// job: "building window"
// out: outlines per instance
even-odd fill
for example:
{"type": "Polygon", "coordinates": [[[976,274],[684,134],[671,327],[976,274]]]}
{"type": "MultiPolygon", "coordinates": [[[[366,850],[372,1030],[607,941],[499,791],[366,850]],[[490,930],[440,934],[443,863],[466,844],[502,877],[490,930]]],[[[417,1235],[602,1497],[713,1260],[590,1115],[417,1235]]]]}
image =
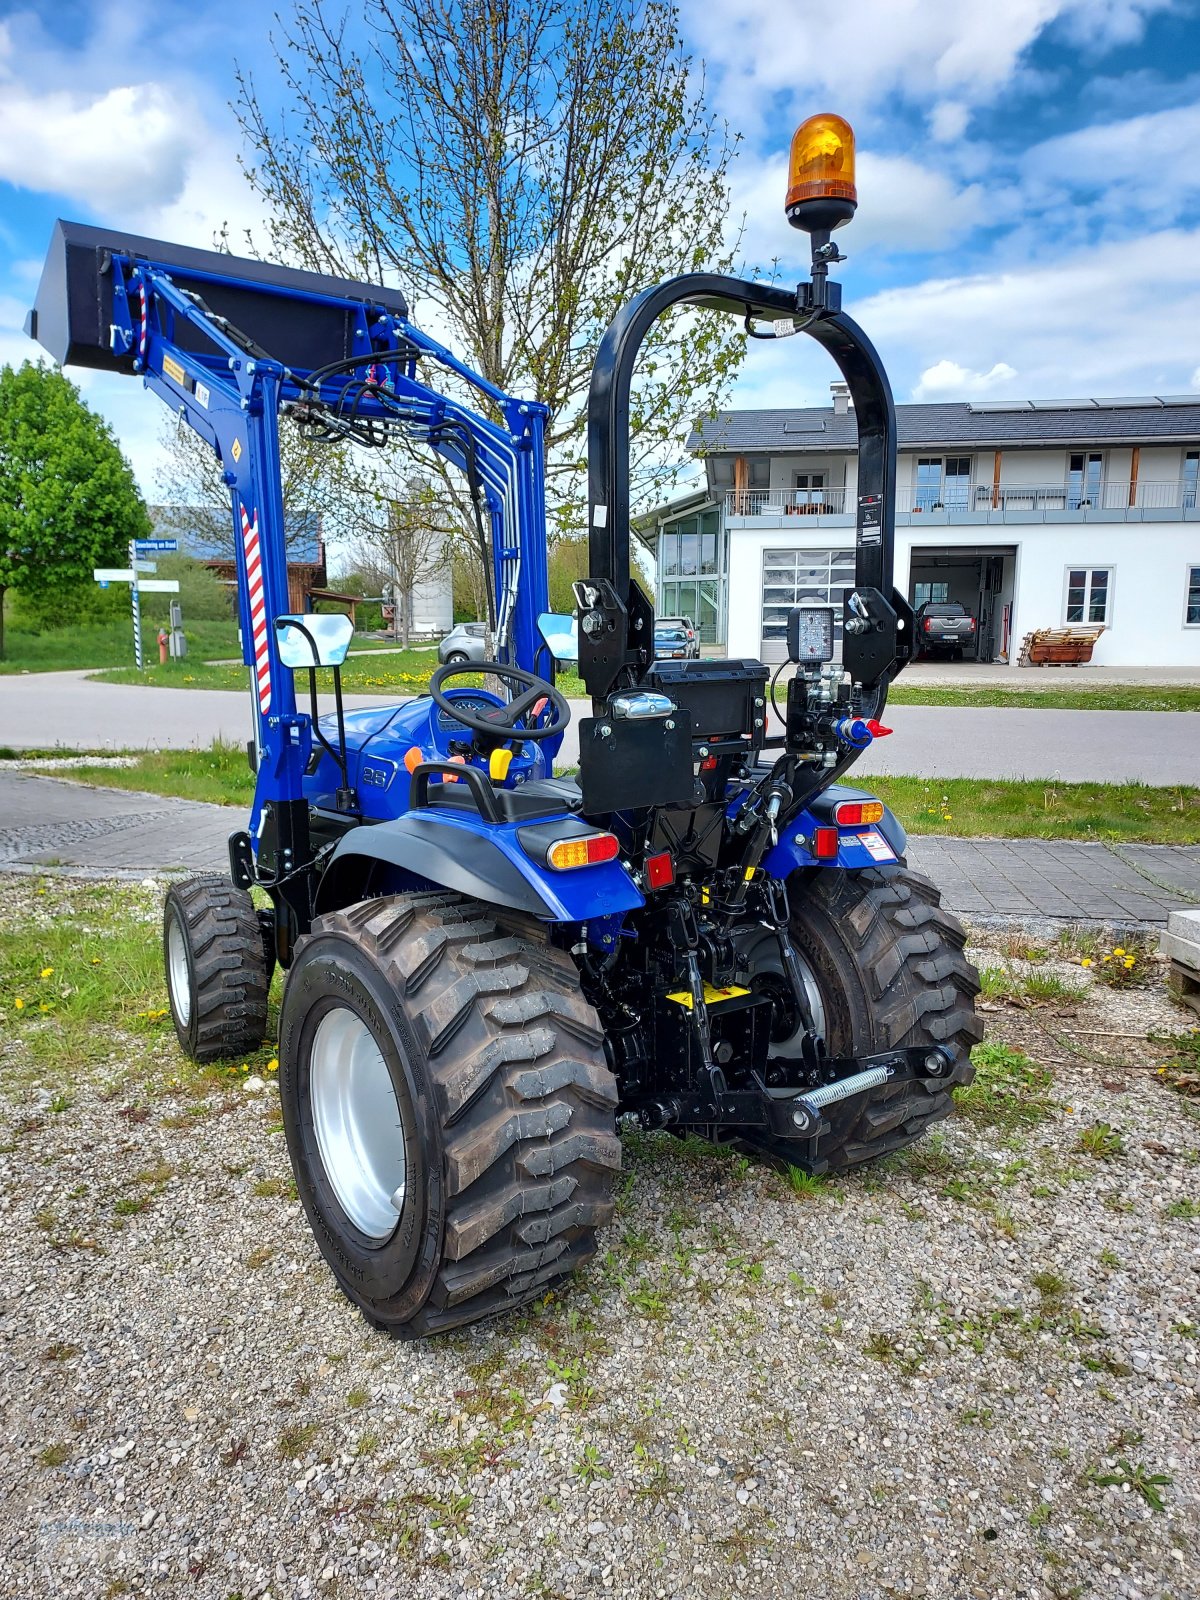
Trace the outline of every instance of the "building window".
{"type": "Polygon", "coordinates": [[[949,457],[944,458],[918,458],[913,507],[917,512],[948,509],[966,511],[969,506],[970,483],[972,462],[970,457],[949,457]]]}
{"type": "Polygon", "coordinates": [[[1200,626],[1200,566],[1190,566],[1187,570],[1187,582],[1185,612],[1185,626],[1200,626]]]}
{"type": "Polygon", "coordinates": [[[814,549],[780,549],[765,551],[763,557],[762,626],[762,661],[774,664],[786,659],[787,616],[792,607],[805,602],[832,604],[835,608],[835,638],[840,656],[842,602],[845,589],[853,586],[855,575],[855,551],[849,550],[814,549]]]}
{"type": "Polygon", "coordinates": [[[1190,451],[1185,453],[1183,467],[1182,492],[1182,505],[1184,509],[1195,509],[1197,504],[1197,490],[1200,477],[1200,451],[1190,451]]]}
{"type": "Polygon", "coordinates": [[[1108,624],[1110,620],[1113,568],[1089,568],[1085,569],[1067,569],[1065,620],[1066,624],[1108,624]]]}
{"type": "Polygon", "coordinates": [[[792,504],[797,508],[818,507],[825,503],[825,472],[795,472],[794,477],[792,504]]]}
{"type": "Polygon", "coordinates": [[[918,608],[922,605],[928,603],[946,603],[949,599],[949,582],[917,582],[914,586],[914,608],[918,608]]]}
{"type": "Polygon", "coordinates": [[[1103,477],[1103,455],[1099,453],[1073,454],[1069,457],[1069,468],[1067,488],[1067,509],[1074,510],[1098,507],[1101,503],[1101,489],[1103,477]]]}

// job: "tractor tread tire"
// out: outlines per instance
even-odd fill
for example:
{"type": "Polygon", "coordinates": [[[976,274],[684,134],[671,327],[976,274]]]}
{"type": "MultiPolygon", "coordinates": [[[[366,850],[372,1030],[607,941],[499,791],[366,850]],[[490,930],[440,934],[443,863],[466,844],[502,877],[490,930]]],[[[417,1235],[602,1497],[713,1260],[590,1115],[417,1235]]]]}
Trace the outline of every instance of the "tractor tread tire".
{"type": "Polygon", "coordinates": [[[312,938],[348,940],[370,957],[402,1014],[431,1091],[427,1128],[443,1212],[436,1270],[423,1303],[399,1316],[332,1266],[342,1288],[376,1326],[403,1337],[427,1336],[514,1310],[564,1280],[596,1252],[596,1230],[613,1215],[612,1180],[622,1161],[615,1125],[617,1084],[606,1062],[602,1030],[595,1012],[582,995],[576,968],[565,951],[505,931],[485,905],[451,893],[427,893],[372,900],[320,917],[297,947],[298,964],[312,938]]]}
{"type": "Polygon", "coordinates": [[[961,923],[941,906],[939,892],[931,880],[901,864],[851,872],[823,869],[792,893],[792,939],[816,972],[823,994],[828,984],[819,969],[833,958],[860,990],[826,1016],[831,1055],[857,1055],[924,1043],[944,1045],[955,1053],[955,1067],[945,1078],[901,1081],[825,1108],[830,1130],[813,1141],[769,1140],[759,1147],[815,1174],[847,1169],[903,1149],[953,1111],[952,1088],[969,1084],[975,1077],[969,1054],[984,1032],[974,1005],[980,987],[977,971],[964,955],[965,933],[961,923]]]}
{"type": "Polygon", "coordinates": [[[261,925],[249,894],[226,878],[214,875],[189,879],[168,888],[164,913],[164,955],[170,918],[177,915],[184,930],[192,979],[191,1012],[188,1022],[182,1025],[172,1004],[172,1015],[182,1050],[192,1059],[203,1064],[254,1052],[262,1045],[267,1029],[270,980],[261,925]]]}

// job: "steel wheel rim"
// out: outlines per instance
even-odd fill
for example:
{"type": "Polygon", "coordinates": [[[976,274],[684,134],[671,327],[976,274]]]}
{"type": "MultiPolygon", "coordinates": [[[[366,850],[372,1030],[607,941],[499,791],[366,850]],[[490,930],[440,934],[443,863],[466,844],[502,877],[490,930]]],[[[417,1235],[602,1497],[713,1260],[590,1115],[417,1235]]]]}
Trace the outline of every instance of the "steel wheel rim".
{"type": "Polygon", "coordinates": [[[359,1232],[376,1241],[386,1240],[394,1231],[405,1201],[407,1170],[404,1123],[391,1075],[373,1034],[359,1015],[340,1004],[324,1014],[315,1031],[310,1054],[310,1095],[317,1145],[326,1175],[342,1209],[359,1232]]]}
{"type": "Polygon", "coordinates": [[[170,994],[177,1018],[182,1026],[186,1027],[190,1021],[191,1005],[191,988],[184,931],[177,915],[172,915],[168,923],[167,938],[167,971],[170,994]]]}

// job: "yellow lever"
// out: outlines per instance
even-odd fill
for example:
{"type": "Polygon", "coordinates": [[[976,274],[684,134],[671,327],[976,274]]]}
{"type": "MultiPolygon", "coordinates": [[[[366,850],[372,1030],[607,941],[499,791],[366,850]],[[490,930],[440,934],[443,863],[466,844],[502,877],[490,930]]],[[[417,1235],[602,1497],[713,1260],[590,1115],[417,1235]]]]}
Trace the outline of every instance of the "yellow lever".
{"type": "Polygon", "coordinates": [[[507,778],[509,768],[514,757],[514,751],[507,747],[498,747],[491,752],[489,759],[489,776],[493,781],[502,782],[507,778]]]}

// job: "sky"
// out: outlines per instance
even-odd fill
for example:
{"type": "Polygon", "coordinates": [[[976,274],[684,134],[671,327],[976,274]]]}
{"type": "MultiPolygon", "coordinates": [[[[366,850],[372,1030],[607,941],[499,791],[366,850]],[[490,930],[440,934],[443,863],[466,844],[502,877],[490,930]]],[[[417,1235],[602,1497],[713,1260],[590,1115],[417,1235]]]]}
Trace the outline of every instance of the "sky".
{"type": "MultiPolygon", "coordinates": [[[[899,401],[1200,394],[1200,0],[716,0],[679,0],[682,30],[713,107],[742,138],[734,169],[732,218],[744,218],[745,261],[791,282],[802,276],[807,237],[789,228],[783,213],[788,140],[797,121],[817,110],[835,110],[852,120],[858,138],[858,216],[835,237],[849,259],[838,269],[847,308],[879,347],[899,401]]],[[[0,364],[36,353],[21,330],[56,216],[202,246],[262,227],[261,209],[238,164],[244,153],[232,108],[235,64],[251,72],[267,106],[283,103],[270,38],[290,0],[241,0],[236,8],[206,0],[161,0],[140,8],[104,0],[36,0],[22,7],[0,0],[0,364]]],[[[811,340],[752,346],[731,402],[738,407],[827,404],[832,370],[811,340]]],[[[108,417],[147,495],[160,499],[162,410],[134,380],[73,371],[88,401],[108,417]]]]}

